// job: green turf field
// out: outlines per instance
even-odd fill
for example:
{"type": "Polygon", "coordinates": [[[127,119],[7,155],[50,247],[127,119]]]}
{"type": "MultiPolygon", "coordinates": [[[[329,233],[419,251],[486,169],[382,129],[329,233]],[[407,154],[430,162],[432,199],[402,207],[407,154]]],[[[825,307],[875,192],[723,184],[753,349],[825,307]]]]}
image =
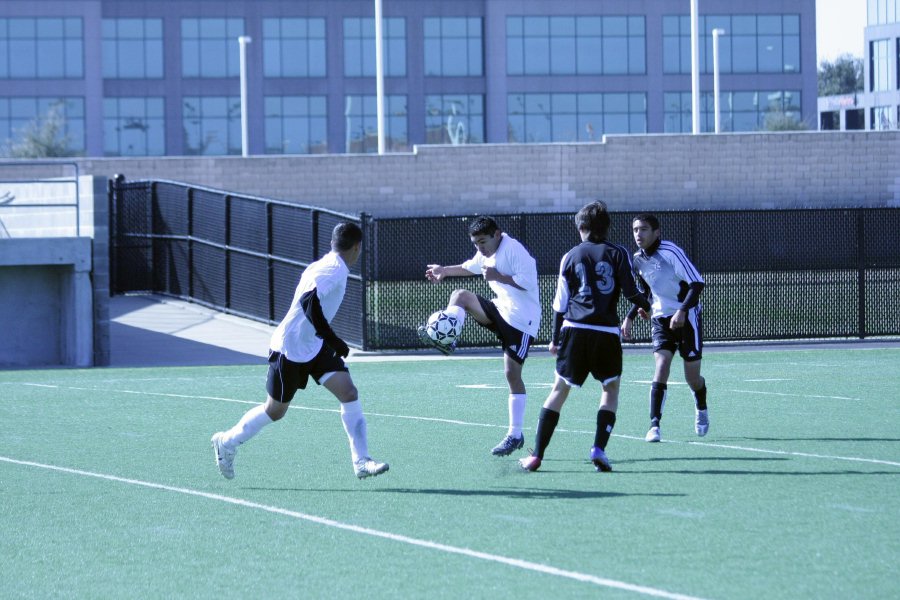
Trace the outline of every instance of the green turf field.
{"type": "MultiPolygon", "coordinates": [[[[218,598],[223,597],[358,598],[886,598],[900,595],[895,571],[900,557],[900,348],[826,348],[709,352],[703,363],[709,390],[711,431],[702,441],[693,434],[693,405],[676,361],[659,444],[644,443],[651,354],[627,354],[617,426],[607,450],[616,471],[599,475],[589,463],[599,385],[572,393],[540,472],[519,473],[516,458],[493,458],[488,451],[506,433],[506,391],[500,358],[445,359],[425,353],[416,361],[351,362],[367,415],[371,453],[392,466],[386,475],[361,481],[354,478],[336,401],[321,387],[299,394],[287,416],[239,449],[232,482],[219,476],[208,441],[211,433],[231,426],[251,404],[263,400],[265,367],[0,371],[0,595],[4,598],[218,598]]],[[[530,446],[537,415],[552,380],[553,361],[545,354],[531,357],[524,371],[530,394],[525,436],[530,446]]]]}

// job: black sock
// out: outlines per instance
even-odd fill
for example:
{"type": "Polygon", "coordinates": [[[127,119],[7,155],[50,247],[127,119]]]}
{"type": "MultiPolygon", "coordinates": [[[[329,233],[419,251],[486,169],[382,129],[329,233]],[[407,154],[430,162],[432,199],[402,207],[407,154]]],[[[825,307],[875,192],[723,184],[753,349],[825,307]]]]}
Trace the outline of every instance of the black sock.
{"type": "Polygon", "coordinates": [[[551,409],[545,407],[541,409],[536,432],[534,455],[542,459],[544,451],[548,445],[559,420],[560,413],[551,409]]]}
{"type": "Polygon", "coordinates": [[[696,408],[699,410],[706,410],[707,408],[706,397],[707,393],[707,389],[704,381],[704,384],[702,388],[693,392],[694,395],[696,408]]]}
{"type": "Polygon", "coordinates": [[[616,413],[605,409],[600,409],[597,413],[597,428],[595,434],[594,446],[604,450],[607,444],[616,420],[616,413]]]}
{"type": "Polygon", "coordinates": [[[667,383],[654,382],[651,384],[650,397],[650,413],[651,427],[658,427],[661,419],[666,395],[667,383]]]}

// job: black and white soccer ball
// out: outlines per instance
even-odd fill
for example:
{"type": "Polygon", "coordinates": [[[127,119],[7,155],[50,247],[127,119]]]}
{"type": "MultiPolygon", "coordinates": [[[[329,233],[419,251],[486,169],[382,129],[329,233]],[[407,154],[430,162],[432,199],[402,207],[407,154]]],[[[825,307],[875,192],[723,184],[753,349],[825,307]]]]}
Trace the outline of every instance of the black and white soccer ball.
{"type": "Polygon", "coordinates": [[[452,345],[457,339],[460,334],[461,327],[458,319],[442,310],[439,310],[431,315],[427,321],[426,332],[430,339],[439,344],[446,346],[452,345]]]}

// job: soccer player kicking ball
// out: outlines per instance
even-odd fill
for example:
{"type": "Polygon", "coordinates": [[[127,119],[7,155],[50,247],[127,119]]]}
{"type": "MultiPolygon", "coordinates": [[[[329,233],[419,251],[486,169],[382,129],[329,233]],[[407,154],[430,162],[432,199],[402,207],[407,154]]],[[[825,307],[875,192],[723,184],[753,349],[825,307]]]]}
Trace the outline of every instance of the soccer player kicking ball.
{"type": "Polygon", "coordinates": [[[358,392],[342,359],[349,354],[349,346],[333,331],[330,324],[344,297],[349,270],[357,261],[361,253],[362,231],[355,223],[345,222],[334,227],[331,242],[331,252],[308,266],[304,271],[296,288],[290,309],[273,334],[270,346],[266,404],[253,407],[230,429],[213,435],[211,441],[220,473],[229,480],[234,477],[233,464],[237,447],[258,433],[261,429],[284,416],[297,389],[305,389],[310,376],[327,389],[340,401],[341,419],[349,441],[354,471],[359,479],[378,475],[388,470],[389,465],[375,461],[369,457],[366,421],[358,397],[358,392]]]}
{"type": "Polygon", "coordinates": [[[603,390],[597,415],[597,426],[590,458],[597,471],[612,471],[605,449],[616,420],[620,379],[622,371],[622,352],[616,308],[620,293],[632,302],[649,309],[649,302],[638,291],[633,276],[629,252],[623,247],[606,240],[610,220],[605,203],[598,201],[585,206],[576,213],[575,222],[582,242],[563,256],[553,306],[555,317],[552,340],[548,350],[557,357],[555,383],[540,413],[533,454],[519,461],[523,470],[537,471],[559,420],[561,410],[572,387],[581,387],[589,374],[602,383],[603,390]]]}
{"type": "MultiPolygon", "coordinates": [[[[522,375],[522,368],[534,336],[538,333],[541,312],[536,261],[520,242],[503,232],[491,217],[483,216],[473,219],[468,228],[469,236],[477,251],[471,259],[454,266],[429,265],[425,275],[428,280],[437,283],[448,277],[482,275],[496,296],[492,301],[460,288],[454,291],[444,312],[457,319],[460,332],[468,312],[480,325],[495,333],[500,340],[504,354],[505,373],[509,389],[508,404],[509,424],[507,435],[492,450],[492,455],[505,456],[525,446],[522,430],[527,397],[522,375]]],[[[454,350],[456,345],[446,346],[435,343],[427,334],[424,327],[419,327],[419,334],[424,342],[447,354],[454,350]]]]}
{"type": "MultiPolygon", "coordinates": [[[[660,225],[657,217],[651,214],[642,214],[633,219],[633,235],[639,250],[634,256],[633,263],[639,286],[653,297],[651,330],[655,359],[655,372],[650,391],[650,428],[645,437],[646,442],[660,442],[660,423],[667,394],[667,384],[674,353],[677,349],[683,359],[685,378],[695,397],[695,433],[701,437],[707,434],[709,426],[705,379],[700,374],[702,354],[702,339],[700,295],[705,285],[702,276],[681,248],[660,236],[660,225]]],[[[631,339],[632,318],[641,311],[635,305],[621,325],[623,339],[631,339]]],[[[640,315],[648,319],[647,312],[640,315]]]]}

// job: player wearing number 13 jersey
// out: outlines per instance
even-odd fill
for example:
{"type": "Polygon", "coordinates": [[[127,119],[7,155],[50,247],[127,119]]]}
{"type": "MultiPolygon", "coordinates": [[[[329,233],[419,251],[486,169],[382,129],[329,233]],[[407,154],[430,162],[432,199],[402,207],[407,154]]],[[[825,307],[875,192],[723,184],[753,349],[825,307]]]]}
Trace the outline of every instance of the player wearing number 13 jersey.
{"type": "Polygon", "coordinates": [[[639,306],[649,309],[649,301],[638,291],[633,277],[630,253],[623,247],[606,240],[610,220],[605,203],[597,201],[585,206],[576,213],[575,223],[582,241],[562,258],[556,293],[553,303],[555,317],[550,353],[557,355],[555,383],[540,413],[533,455],[520,461],[522,468],[529,471],[537,470],[559,419],[560,411],[572,387],[581,387],[589,374],[602,383],[603,390],[597,415],[597,426],[590,458],[598,471],[610,471],[611,467],[604,451],[614,425],[618,401],[619,381],[622,370],[622,352],[616,308],[620,294],[639,306]]]}

